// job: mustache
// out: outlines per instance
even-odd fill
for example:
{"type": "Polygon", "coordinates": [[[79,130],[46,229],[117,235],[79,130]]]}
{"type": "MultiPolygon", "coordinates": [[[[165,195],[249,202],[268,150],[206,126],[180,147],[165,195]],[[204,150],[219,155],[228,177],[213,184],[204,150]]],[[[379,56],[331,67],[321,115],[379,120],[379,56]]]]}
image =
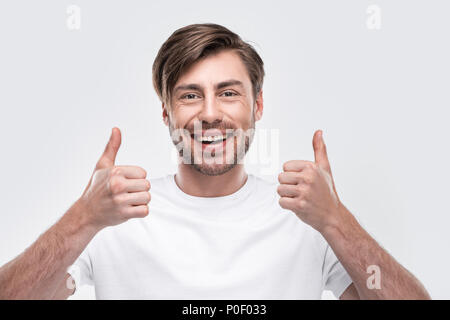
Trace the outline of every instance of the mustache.
{"type": "Polygon", "coordinates": [[[183,128],[191,133],[194,133],[195,129],[206,130],[212,129],[224,131],[228,129],[234,130],[238,129],[237,128],[233,123],[225,121],[216,121],[211,123],[205,122],[199,122],[192,124],[187,125],[183,128]]]}

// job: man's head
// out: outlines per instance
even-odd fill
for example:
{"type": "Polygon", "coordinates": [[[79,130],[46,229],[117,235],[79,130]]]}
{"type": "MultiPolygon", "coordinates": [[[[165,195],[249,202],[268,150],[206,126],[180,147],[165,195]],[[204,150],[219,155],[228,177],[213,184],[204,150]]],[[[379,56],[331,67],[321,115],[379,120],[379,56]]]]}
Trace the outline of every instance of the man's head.
{"type": "Polygon", "coordinates": [[[161,47],[153,65],[153,85],[162,103],[164,123],[169,126],[172,139],[185,163],[189,163],[197,170],[208,175],[218,175],[226,172],[242,161],[252,141],[255,121],[261,119],[263,108],[262,88],[264,75],[263,61],[253,47],[242,40],[239,36],[222,26],[214,24],[194,24],[182,28],[174,32],[161,47]],[[226,141],[200,141],[219,139],[222,134],[226,141]]]}

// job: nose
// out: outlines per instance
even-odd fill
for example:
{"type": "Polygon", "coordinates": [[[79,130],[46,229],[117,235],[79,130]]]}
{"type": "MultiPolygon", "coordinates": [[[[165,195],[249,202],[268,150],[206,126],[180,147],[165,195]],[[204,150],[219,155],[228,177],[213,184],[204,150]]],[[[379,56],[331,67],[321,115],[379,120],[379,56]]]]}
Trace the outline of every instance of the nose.
{"type": "Polygon", "coordinates": [[[205,97],[204,102],[202,106],[202,108],[198,116],[199,121],[203,121],[209,123],[218,122],[222,121],[223,115],[221,111],[219,103],[216,98],[212,95],[205,97]]]}

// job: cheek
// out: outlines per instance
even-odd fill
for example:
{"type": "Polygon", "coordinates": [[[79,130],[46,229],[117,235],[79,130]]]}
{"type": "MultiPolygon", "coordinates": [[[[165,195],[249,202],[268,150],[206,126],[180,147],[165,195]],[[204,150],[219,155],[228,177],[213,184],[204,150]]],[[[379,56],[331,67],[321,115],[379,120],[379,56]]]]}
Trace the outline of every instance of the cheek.
{"type": "Polygon", "coordinates": [[[179,107],[171,113],[170,117],[172,124],[175,128],[184,128],[188,121],[193,117],[192,112],[188,112],[185,108],[179,107]]]}
{"type": "Polygon", "coordinates": [[[223,104],[224,110],[226,110],[225,113],[230,119],[241,127],[246,128],[250,127],[252,118],[252,110],[251,105],[246,101],[239,100],[235,101],[229,102],[223,104]]]}

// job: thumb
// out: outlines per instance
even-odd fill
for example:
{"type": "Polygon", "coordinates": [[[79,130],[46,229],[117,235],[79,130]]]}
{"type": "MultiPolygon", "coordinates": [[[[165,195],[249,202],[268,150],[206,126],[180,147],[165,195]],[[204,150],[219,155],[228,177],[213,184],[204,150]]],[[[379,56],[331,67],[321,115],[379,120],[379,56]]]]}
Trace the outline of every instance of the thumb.
{"type": "Polygon", "coordinates": [[[109,167],[114,166],[116,156],[118,151],[121,144],[121,133],[119,128],[115,127],[112,130],[110,138],[102,155],[97,163],[97,169],[105,168],[109,167]]]}
{"type": "Polygon", "coordinates": [[[317,130],[314,134],[313,141],[314,155],[315,159],[315,163],[319,165],[322,168],[327,171],[331,174],[331,169],[328,158],[327,153],[326,146],[323,139],[323,134],[322,130],[317,130]]]}

